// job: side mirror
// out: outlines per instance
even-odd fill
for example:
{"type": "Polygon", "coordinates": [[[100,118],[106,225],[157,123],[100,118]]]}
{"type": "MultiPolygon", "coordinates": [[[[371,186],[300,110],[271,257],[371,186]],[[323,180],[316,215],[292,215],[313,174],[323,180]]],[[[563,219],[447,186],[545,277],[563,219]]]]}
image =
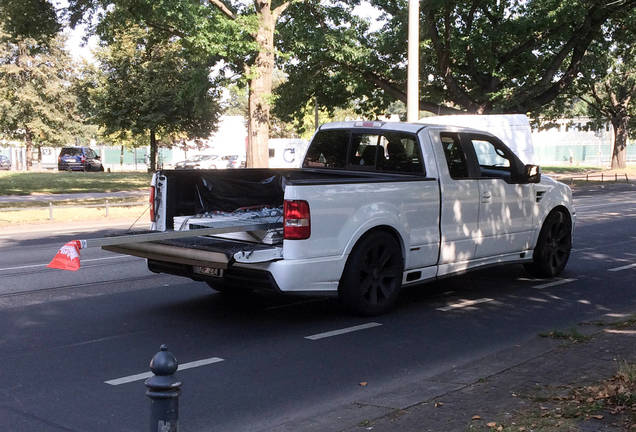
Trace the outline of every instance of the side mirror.
{"type": "Polygon", "coordinates": [[[539,183],[541,180],[541,170],[539,166],[538,165],[534,165],[528,164],[529,165],[525,165],[525,173],[528,183],[539,183]]]}

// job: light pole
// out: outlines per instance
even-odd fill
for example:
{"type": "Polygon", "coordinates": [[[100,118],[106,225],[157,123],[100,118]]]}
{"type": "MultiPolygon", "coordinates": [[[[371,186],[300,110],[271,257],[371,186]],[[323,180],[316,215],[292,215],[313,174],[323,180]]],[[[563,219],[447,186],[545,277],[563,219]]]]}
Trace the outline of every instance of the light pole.
{"type": "Polygon", "coordinates": [[[408,40],[408,64],[407,87],[407,122],[416,122],[419,118],[419,90],[418,86],[419,82],[419,0],[409,0],[408,40]]]}

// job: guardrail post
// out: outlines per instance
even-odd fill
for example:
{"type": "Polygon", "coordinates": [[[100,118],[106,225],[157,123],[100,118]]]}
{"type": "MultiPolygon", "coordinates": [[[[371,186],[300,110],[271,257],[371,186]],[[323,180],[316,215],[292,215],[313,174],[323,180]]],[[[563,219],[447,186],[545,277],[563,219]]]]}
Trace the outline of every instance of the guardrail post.
{"type": "Polygon", "coordinates": [[[49,220],[53,220],[53,203],[51,202],[49,202],[49,220]]]}
{"type": "Polygon", "coordinates": [[[182,383],[178,380],[174,374],[178,368],[178,362],[172,353],[168,351],[166,344],[160,346],[160,351],[153,357],[150,363],[150,368],[154,375],[145,381],[145,385],[147,388],[146,394],[151,400],[150,432],[178,432],[178,400],[182,383]]]}

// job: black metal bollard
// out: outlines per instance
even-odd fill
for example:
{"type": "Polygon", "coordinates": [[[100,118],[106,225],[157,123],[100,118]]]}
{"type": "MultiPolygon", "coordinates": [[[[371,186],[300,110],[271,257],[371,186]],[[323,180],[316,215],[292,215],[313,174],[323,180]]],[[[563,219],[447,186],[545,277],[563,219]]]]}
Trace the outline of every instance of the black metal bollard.
{"type": "Polygon", "coordinates": [[[174,356],[168,349],[166,345],[161,345],[160,350],[152,359],[150,363],[150,368],[155,375],[146,380],[145,384],[148,389],[145,394],[151,399],[150,432],[178,432],[178,400],[180,393],[181,383],[174,374],[177,370],[178,366],[178,362],[174,356]]]}

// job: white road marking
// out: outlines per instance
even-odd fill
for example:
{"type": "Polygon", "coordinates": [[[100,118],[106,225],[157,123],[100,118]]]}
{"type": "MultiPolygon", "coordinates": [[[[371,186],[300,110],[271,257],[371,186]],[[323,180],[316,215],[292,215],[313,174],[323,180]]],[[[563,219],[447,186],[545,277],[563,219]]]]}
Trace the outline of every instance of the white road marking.
{"type": "Polygon", "coordinates": [[[357,331],[375,327],[383,325],[374,321],[370,323],[364,324],[346,328],[331,331],[317,334],[305,337],[305,339],[313,340],[317,340],[330,337],[344,334],[357,331]]]}
{"type": "MultiPolygon", "coordinates": [[[[72,229],[65,229],[51,232],[50,228],[27,230],[15,231],[11,232],[11,235],[4,235],[0,236],[0,240],[15,240],[15,234],[26,235],[42,233],[46,233],[48,235],[57,235],[64,234],[79,233],[97,230],[114,229],[121,227],[130,228],[130,222],[125,223],[102,225],[92,225],[82,226],[72,229]]],[[[144,222],[135,223],[135,228],[140,229],[148,228],[151,223],[144,222]]],[[[2,231],[6,232],[6,229],[2,231]]]]}
{"type": "Polygon", "coordinates": [[[621,202],[610,202],[602,204],[589,204],[577,205],[576,208],[577,211],[584,211],[596,208],[606,208],[609,206],[620,206],[631,205],[636,203],[636,201],[623,201],[621,202]]]}
{"type": "MultiPolygon", "coordinates": [[[[2,268],[0,268],[0,271],[10,270],[25,269],[30,268],[47,267],[48,263],[44,264],[38,264],[21,266],[2,268]]],[[[114,259],[131,258],[128,256],[111,256],[113,257],[108,257],[89,259],[82,259],[81,261],[82,263],[89,262],[114,259]]],[[[134,260],[139,260],[138,258],[134,260]]]]}
{"type": "Polygon", "coordinates": [[[468,300],[463,300],[457,303],[447,305],[447,306],[435,309],[437,310],[446,312],[455,309],[462,308],[470,306],[477,304],[493,301],[493,299],[489,298],[480,298],[482,299],[468,300]]]}
{"type": "Polygon", "coordinates": [[[565,278],[567,279],[562,279],[551,282],[533,286],[533,288],[540,289],[566,284],[577,280],[579,280],[575,278],[565,278]]]}
{"type": "Polygon", "coordinates": [[[604,331],[605,333],[616,334],[621,334],[625,335],[636,336],[636,331],[634,330],[621,330],[605,329],[604,331]]]}
{"type": "MultiPolygon", "coordinates": [[[[114,386],[132,382],[142,380],[153,376],[153,372],[147,372],[105,381],[105,383],[114,386]]],[[[224,359],[216,357],[213,357],[182,364],[178,366],[178,371],[199,367],[207,365],[224,361],[224,359]]]]}
{"type": "Polygon", "coordinates": [[[614,272],[628,269],[636,267],[636,263],[633,263],[631,264],[619,267],[608,269],[608,271],[614,272]]]}

